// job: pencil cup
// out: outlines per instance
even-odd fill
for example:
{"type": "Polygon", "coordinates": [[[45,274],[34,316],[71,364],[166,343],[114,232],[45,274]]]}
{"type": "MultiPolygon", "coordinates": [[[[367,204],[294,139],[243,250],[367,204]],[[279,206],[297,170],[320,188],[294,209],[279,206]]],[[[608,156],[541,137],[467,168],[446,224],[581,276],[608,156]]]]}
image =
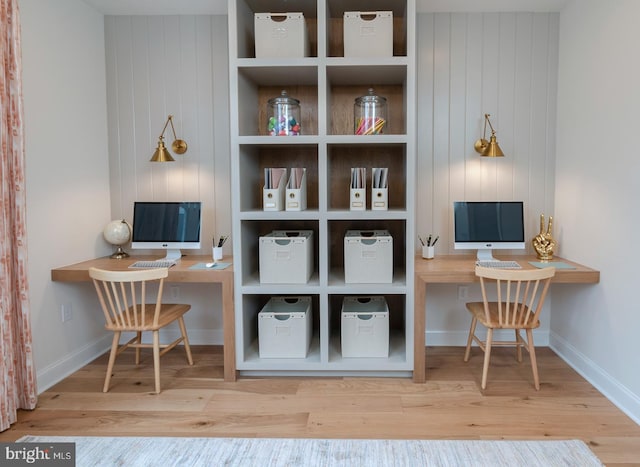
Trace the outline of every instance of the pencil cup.
{"type": "Polygon", "coordinates": [[[223,248],[221,247],[213,247],[213,258],[214,262],[216,262],[223,259],[223,248]]]}
{"type": "Polygon", "coordinates": [[[435,251],[435,247],[433,246],[428,246],[424,245],[426,246],[422,246],[422,258],[427,259],[433,259],[434,257],[435,251]]]}

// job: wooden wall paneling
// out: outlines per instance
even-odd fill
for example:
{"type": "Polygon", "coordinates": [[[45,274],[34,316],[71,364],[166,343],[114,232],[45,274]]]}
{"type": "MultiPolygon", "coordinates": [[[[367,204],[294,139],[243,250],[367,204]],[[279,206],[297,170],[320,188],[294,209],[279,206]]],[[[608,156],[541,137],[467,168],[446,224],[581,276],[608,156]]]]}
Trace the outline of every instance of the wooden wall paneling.
{"type": "MultiPolygon", "coordinates": [[[[168,114],[166,98],[167,86],[167,79],[165,74],[166,62],[164,24],[164,17],[148,17],[149,56],[149,73],[150,79],[149,83],[150,97],[150,124],[151,132],[159,135],[168,114]]],[[[161,200],[168,199],[171,171],[173,167],[169,164],[150,164],[147,159],[141,157],[139,161],[141,165],[142,173],[149,173],[151,181],[151,193],[147,194],[153,200],[161,200]]],[[[154,137],[154,148],[158,137],[154,137]]]]}
{"type": "Polygon", "coordinates": [[[533,14],[533,24],[534,38],[532,52],[532,75],[533,79],[532,86],[532,94],[537,97],[531,107],[532,117],[530,154],[532,159],[530,165],[532,174],[537,183],[531,185],[531,204],[537,208],[538,212],[549,212],[546,208],[545,203],[546,193],[554,189],[547,178],[547,167],[550,163],[545,150],[547,146],[547,117],[549,113],[547,96],[549,92],[549,57],[549,15],[533,14]]]}
{"type": "Polygon", "coordinates": [[[188,151],[183,155],[175,156],[180,161],[183,178],[182,199],[202,200],[202,236],[203,250],[208,254],[213,235],[214,213],[214,183],[204,183],[203,173],[213,173],[213,164],[211,134],[213,125],[212,118],[211,40],[210,31],[210,17],[178,16],[180,53],[179,59],[174,66],[179,68],[179,94],[180,98],[179,107],[174,113],[177,135],[189,143],[188,151]],[[208,126],[203,135],[200,129],[200,121],[202,117],[208,126]],[[206,91],[199,84],[202,80],[207,84],[206,91]],[[204,66],[199,65],[204,60],[204,66]],[[200,111],[204,108],[205,112],[200,111]]]}
{"type": "MultiPolygon", "coordinates": [[[[158,63],[158,72],[164,72],[164,82],[165,120],[167,115],[172,114],[176,119],[175,123],[180,121],[181,95],[184,91],[181,87],[181,76],[189,72],[189,63],[185,63],[186,57],[181,56],[180,43],[180,31],[177,16],[165,16],[163,20],[163,46],[164,56],[161,63],[158,63]]],[[[185,156],[178,156],[171,152],[176,161],[168,165],[167,175],[166,198],[170,200],[184,199],[184,187],[192,181],[187,179],[183,161],[185,156]]],[[[165,141],[168,147],[170,146],[173,136],[169,127],[165,135],[165,141]]]]}
{"type": "MultiPolygon", "coordinates": [[[[474,200],[481,199],[482,193],[482,180],[481,176],[482,166],[481,158],[474,148],[475,141],[482,136],[484,127],[484,114],[489,112],[485,107],[482,98],[482,89],[484,77],[482,71],[482,64],[486,51],[482,40],[483,26],[483,18],[481,13],[467,14],[467,25],[465,53],[466,71],[466,132],[464,136],[466,141],[465,164],[464,193],[461,198],[449,200],[453,202],[459,200],[474,200]]],[[[453,225],[452,210],[449,206],[448,212],[450,229],[453,225]]],[[[451,249],[453,245],[451,240],[448,244],[451,249]]]]}
{"type": "MultiPolygon", "coordinates": [[[[432,79],[434,58],[434,14],[422,14],[417,17],[417,40],[419,45],[417,49],[417,75],[423,79],[418,80],[417,93],[417,140],[416,163],[416,228],[418,235],[433,229],[433,211],[434,207],[433,190],[433,154],[432,150],[433,136],[433,83],[432,79]]],[[[416,238],[416,249],[419,250],[419,244],[416,238]]]]}
{"type": "Polygon", "coordinates": [[[115,32],[116,67],[117,71],[116,80],[116,93],[114,100],[118,115],[118,159],[119,173],[121,182],[120,191],[122,195],[124,204],[130,193],[135,187],[131,186],[128,179],[131,173],[135,173],[135,162],[133,153],[135,140],[134,99],[132,84],[131,67],[133,60],[131,44],[132,40],[131,32],[132,28],[131,20],[124,18],[116,22],[115,32]]]}
{"type": "MultiPolygon", "coordinates": [[[[545,143],[545,151],[546,157],[545,164],[546,170],[545,175],[544,206],[547,213],[552,214],[552,210],[555,205],[555,163],[557,116],[556,110],[557,104],[558,77],[559,45],[559,15],[549,15],[549,39],[547,75],[548,88],[547,93],[547,105],[546,130],[547,137],[545,143]]],[[[536,234],[537,230],[531,233],[536,234]]]]}
{"type": "Polygon", "coordinates": [[[516,32],[515,13],[500,13],[499,18],[499,36],[500,40],[498,53],[499,73],[498,80],[499,92],[496,116],[500,124],[499,129],[496,128],[499,143],[507,157],[497,162],[498,174],[498,184],[496,188],[496,199],[504,199],[509,200],[514,199],[514,159],[511,155],[513,151],[514,114],[516,110],[513,104],[513,98],[515,91],[515,77],[514,68],[516,55],[515,46],[515,36],[516,32]]]}
{"type": "Polygon", "coordinates": [[[111,207],[111,217],[114,218],[125,215],[121,190],[122,181],[120,176],[119,153],[120,153],[119,140],[118,114],[116,106],[112,104],[117,92],[117,54],[115,48],[115,38],[117,37],[114,31],[116,25],[112,17],[105,17],[105,46],[106,78],[106,88],[107,100],[109,104],[107,107],[107,122],[109,157],[109,168],[110,176],[109,180],[111,207]]]}
{"type": "Polygon", "coordinates": [[[447,205],[442,207],[441,224],[436,228],[438,236],[445,234],[452,225],[450,214],[453,201],[465,199],[465,190],[466,142],[465,135],[467,111],[467,56],[466,52],[467,44],[467,15],[461,13],[451,14],[450,55],[450,79],[451,85],[450,116],[449,120],[450,128],[449,180],[450,180],[447,205]]]}
{"type": "Polygon", "coordinates": [[[418,43],[418,176],[417,197],[417,233],[434,230],[441,234],[442,250],[453,252],[451,204],[454,200],[507,199],[523,199],[527,206],[527,237],[537,225],[539,210],[553,206],[553,197],[550,188],[553,184],[555,137],[551,121],[555,122],[555,100],[557,72],[558,14],[506,13],[419,14],[418,43]],[[508,157],[493,160],[481,158],[473,148],[473,143],[482,135],[485,113],[490,113],[501,145],[508,157]]]}
{"type": "Polygon", "coordinates": [[[515,92],[513,98],[515,111],[514,120],[514,138],[513,151],[515,179],[515,186],[514,199],[524,199],[528,207],[530,194],[529,189],[531,182],[529,170],[531,127],[531,116],[529,111],[532,99],[531,88],[532,73],[531,52],[533,38],[532,21],[532,14],[527,13],[516,15],[516,31],[515,92]]]}
{"type": "MultiPolygon", "coordinates": [[[[217,199],[228,204],[229,154],[228,123],[228,74],[227,61],[216,69],[217,75],[214,80],[214,54],[226,54],[226,17],[219,17],[218,32],[212,32],[212,16],[137,16],[133,17],[107,16],[105,22],[107,53],[107,68],[112,211],[115,216],[131,219],[134,200],[157,200],[194,199],[203,201],[203,238],[209,238],[215,234],[215,215],[219,216],[223,225],[218,235],[230,233],[230,206],[216,207],[217,199]],[[174,155],[176,162],[156,165],[149,161],[157,143],[157,139],[169,114],[173,115],[177,136],[188,142],[188,151],[183,155],[174,155]],[[224,109],[217,110],[216,117],[223,120],[218,130],[219,140],[214,145],[214,91],[224,109]],[[220,188],[224,192],[216,197],[216,179],[221,179],[220,188]],[[220,163],[215,171],[215,157],[220,163]],[[218,47],[214,53],[213,46],[216,42],[218,47]]],[[[169,147],[174,137],[168,127],[165,136],[165,144],[169,147]]],[[[204,245],[209,249],[209,242],[205,240],[204,245]]]]}
{"type": "MultiPolygon", "coordinates": [[[[196,124],[198,135],[201,170],[200,174],[202,199],[208,203],[212,211],[210,232],[212,236],[231,235],[230,213],[231,209],[229,196],[230,190],[229,151],[229,133],[228,72],[228,65],[226,41],[227,33],[227,24],[226,17],[215,16],[207,18],[198,18],[197,22],[198,40],[197,70],[199,78],[197,82],[197,119],[196,124]],[[212,85],[204,79],[207,73],[211,74],[212,85]]],[[[230,241],[226,247],[230,252],[232,247],[230,241]]]]}
{"type": "Polygon", "coordinates": [[[433,161],[434,173],[433,182],[433,193],[435,206],[434,211],[434,227],[429,231],[443,228],[446,224],[449,201],[450,175],[449,142],[456,135],[451,135],[449,126],[450,114],[451,90],[450,86],[451,74],[450,66],[451,62],[451,45],[450,14],[437,14],[434,26],[434,64],[433,87],[434,91],[433,112],[433,161]]]}
{"type": "MultiPolygon", "coordinates": [[[[482,17],[483,26],[482,45],[482,94],[481,99],[483,114],[487,113],[491,114],[491,121],[498,133],[500,126],[501,117],[498,112],[499,92],[499,79],[500,75],[498,55],[500,42],[499,31],[499,13],[484,13],[482,17]]],[[[502,159],[483,158],[481,162],[481,199],[497,199],[497,185],[501,182],[497,176],[502,159]]]]}
{"type": "MultiPolygon", "coordinates": [[[[129,39],[132,52],[132,59],[127,68],[122,67],[121,74],[130,77],[130,85],[133,98],[133,108],[129,110],[133,113],[135,132],[135,140],[123,156],[127,160],[120,163],[127,168],[127,173],[122,175],[129,189],[122,196],[127,200],[125,207],[132,222],[133,210],[133,200],[152,200],[153,187],[150,169],[146,169],[150,164],[149,160],[155,150],[161,129],[151,126],[150,102],[153,98],[151,93],[150,84],[151,78],[148,57],[150,46],[148,34],[149,28],[147,17],[121,18],[129,23],[130,32],[129,39]]],[[[128,113],[129,109],[121,109],[119,114],[128,113]]]]}
{"type": "MultiPolygon", "coordinates": [[[[198,138],[197,125],[199,98],[197,84],[200,78],[198,74],[197,59],[198,44],[196,40],[197,24],[195,16],[177,16],[178,35],[177,44],[179,51],[179,60],[174,64],[169,65],[177,70],[178,89],[175,91],[179,99],[177,106],[173,112],[177,136],[185,140],[190,147],[184,155],[177,155],[176,159],[180,161],[183,176],[182,199],[203,199],[203,226],[210,230],[212,221],[212,198],[204,195],[200,177],[203,164],[202,146],[198,138]]],[[[211,72],[206,75],[211,76],[211,72]]]]}
{"type": "MultiPolygon", "coordinates": [[[[533,14],[533,41],[531,54],[532,60],[532,87],[531,91],[533,96],[531,108],[531,132],[529,153],[530,157],[529,171],[531,175],[529,199],[530,212],[529,219],[537,219],[541,212],[548,212],[545,208],[545,194],[548,189],[553,190],[553,186],[547,186],[546,177],[548,161],[545,153],[547,134],[547,116],[549,111],[548,106],[547,94],[549,90],[548,74],[549,28],[548,15],[538,14],[533,14]]],[[[536,234],[538,229],[528,232],[530,237],[536,234]]]]}

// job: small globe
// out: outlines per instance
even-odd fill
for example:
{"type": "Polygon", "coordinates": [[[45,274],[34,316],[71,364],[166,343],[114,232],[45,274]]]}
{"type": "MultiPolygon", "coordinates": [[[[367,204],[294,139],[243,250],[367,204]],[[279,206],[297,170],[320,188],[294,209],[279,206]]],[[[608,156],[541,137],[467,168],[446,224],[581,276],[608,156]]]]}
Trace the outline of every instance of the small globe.
{"type": "Polygon", "coordinates": [[[123,220],[115,220],[108,223],[104,229],[103,234],[106,241],[113,245],[122,245],[128,242],[130,237],[130,229],[128,224],[123,220]]]}
{"type": "Polygon", "coordinates": [[[129,255],[121,249],[121,245],[126,244],[129,240],[131,236],[131,226],[124,220],[113,220],[106,225],[103,231],[103,235],[106,241],[113,245],[118,246],[116,252],[110,257],[119,259],[120,258],[128,257],[129,255]]]}

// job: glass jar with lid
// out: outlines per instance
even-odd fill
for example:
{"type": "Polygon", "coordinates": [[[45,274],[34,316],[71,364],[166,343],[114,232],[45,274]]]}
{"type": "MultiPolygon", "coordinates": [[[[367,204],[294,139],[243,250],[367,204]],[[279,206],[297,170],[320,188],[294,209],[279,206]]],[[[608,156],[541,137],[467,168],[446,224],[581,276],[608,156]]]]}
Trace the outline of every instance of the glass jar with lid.
{"type": "Polygon", "coordinates": [[[287,92],[284,89],[279,96],[268,100],[267,111],[267,131],[270,136],[295,136],[301,134],[300,113],[300,100],[288,96],[287,92]]]}
{"type": "Polygon", "coordinates": [[[354,110],[354,134],[359,135],[367,135],[382,134],[387,124],[387,102],[386,98],[375,94],[373,88],[370,88],[367,95],[361,96],[355,99],[354,110]]]}

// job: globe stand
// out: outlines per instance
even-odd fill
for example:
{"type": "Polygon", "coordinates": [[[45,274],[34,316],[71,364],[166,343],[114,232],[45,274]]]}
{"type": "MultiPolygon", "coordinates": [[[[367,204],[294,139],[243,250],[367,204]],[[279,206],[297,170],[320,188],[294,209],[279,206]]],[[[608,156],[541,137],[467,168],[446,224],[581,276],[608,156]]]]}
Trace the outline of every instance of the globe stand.
{"type": "Polygon", "coordinates": [[[128,258],[130,255],[126,252],[123,250],[121,246],[118,246],[116,251],[111,255],[110,254],[110,258],[115,259],[119,259],[128,258]]]}

